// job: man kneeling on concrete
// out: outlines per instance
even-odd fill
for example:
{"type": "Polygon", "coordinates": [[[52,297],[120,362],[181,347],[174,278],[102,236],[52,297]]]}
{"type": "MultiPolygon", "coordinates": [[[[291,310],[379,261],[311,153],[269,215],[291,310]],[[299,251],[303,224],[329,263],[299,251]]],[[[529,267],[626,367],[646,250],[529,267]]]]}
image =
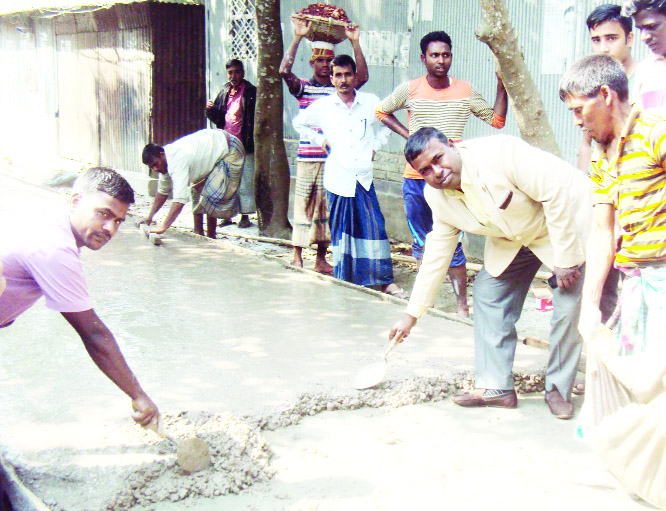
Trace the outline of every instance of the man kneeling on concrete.
{"type": "Polygon", "coordinates": [[[47,307],[60,312],[80,336],[89,355],[104,374],[132,399],[135,421],[145,426],[157,417],[158,409],[142,388],[126,362],[113,335],[94,311],[83,276],[79,253],[84,246],[92,250],[99,250],[113,237],[124,220],[130,204],[134,202],[134,193],[127,181],[113,170],[99,167],[87,171],[75,181],[68,210],[45,219],[43,216],[7,222],[2,225],[3,238],[0,247],[0,329],[9,326],[24,312],[37,302],[41,296],[45,296],[47,307]],[[2,291],[5,278],[6,290],[2,291]]]}
{"type": "Polygon", "coordinates": [[[589,196],[591,184],[581,172],[554,156],[531,146],[518,138],[500,135],[451,144],[443,133],[433,128],[422,128],[410,137],[405,148],[406,160],[426,179],[425,197],[433,213],[434,226],[426,241],[424,255],[406,312],[390,331],[390,338],[400,341],[409,334],[419,317],[433,305],[436,294],[444,279],[457,244],[459,231],[465,231],[486,236],[484,264],[474,283],[474,331],[476,358],[476,390],[469,394],[454,396],[452,402],[465,407],[490,406],[514,409],[518,405],[513,383],[512,366],[517,342],[516,325],[532,280],[542,263],[553,269],[558,285],[553,298],[554,308],[550,337],[550,355],[546,376],[546,399],[552,413],[558,418],[567,419],[573,417],[573,407],[569,400],[582,346],[581,338],[577,330],[580,308],[584,256],[582,239],[590,218],[589,196]]]}
{"type": "Polygon", "coordinates": [[[151,170],[160,174],[158,190],[149,213],[143,221],[150,225],[154,216],[164,204],[172,191],[173,197],[170,209],[162,224],[149,231],[161,235],[173,224],[185,205],[191,198],[194,227],[194,233],[204,236],[203,213],[207,214],[207,225],[206,236],[215,239],[217,219],[229,220],[239,212],[240,205],[237,192],[241,178],[245,152],[242,144],[239,139],[222,130],[214,129],[203,129],[179,139],[163,147],[155,144],[148,144],[143,148],[142,160],[151,170]]]}

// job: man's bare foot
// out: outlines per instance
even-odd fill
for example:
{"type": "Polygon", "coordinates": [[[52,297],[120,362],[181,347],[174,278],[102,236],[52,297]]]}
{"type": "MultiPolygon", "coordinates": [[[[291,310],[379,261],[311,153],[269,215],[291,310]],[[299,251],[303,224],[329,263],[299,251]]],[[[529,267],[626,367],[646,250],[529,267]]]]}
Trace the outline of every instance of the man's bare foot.
{"type": "Polygon", "coordinates": [[[303,263],[302,259],[298,259],[294,258],[290,264],[291,266],[303,268],[303,263]]]}
{"type": "Polygon", "coordinates": [[[314,270],[316,272],[327,275],[333,275],[334,273],[334,269],[325,259],[322,263],[322,261],[317,260],[315,263],[314,270]]]}

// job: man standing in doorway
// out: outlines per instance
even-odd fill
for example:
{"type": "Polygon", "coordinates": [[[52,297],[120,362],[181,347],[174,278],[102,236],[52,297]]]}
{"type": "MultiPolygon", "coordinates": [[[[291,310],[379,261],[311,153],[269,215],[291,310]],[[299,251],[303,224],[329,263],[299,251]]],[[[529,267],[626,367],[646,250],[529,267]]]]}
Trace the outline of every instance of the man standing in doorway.
{"type": "MultiPolygon", "coordinates": [[[[303,267],[302,249],[309,246],[313,243],[317,244],[317,254],[314,270],[324,274],[333,274],[333,269],[326,259],[327,248],[330,243],[330,234],[328,222],[328,212],[325,189],[323,183],[324,165],[327,154],[321,147],[317,147],[301,137],[298,150],[294,210],[294,222],[292,239],[294,246],[293,265],[303,267]]],[[[320,98],[335,93],[335,88],[331,83],[331,60],[335,57],[333,44],[318,41],[312,42],[312,51],[310,65],[313,70],[313,77],[308,80],[298,78],[291,70],[300,42],[310,30],[310,22],[292,18],[294,38],[285,54],[280,67],[280,73],[292,94],[298,101],[301,111],[320,98]]],[[[358,69],[355,80],[354,87],[359,90],[368,80],[368,70],[359,42],[360,31],[357,25],[349,25],[346,29],[346,35],[352,46],[358,69]]]]}
{"type": "Polygon", "coordinates": [[[329,154],[325,164],[324,183],[327,193],[334,261],[334,274],[336,278],[364,286],[378,287],[384,293],[404,298],[408,295],[393,282],[393,276],[390,246],[385,230],[384,221],[374,189],[372,160],[376,151],[388,141],[389,129],[380,125],[374,114],[379,99],[371,94],[357,92],[354,88],[356,69],[353,59],[347,55],[339,55],[332,62],[332,82],[336,89],[336,93],[320,99],[300,113],[292,123],[301,136],[329,154]]]}
{"type": "MultiPolygon", "coordinates": [[[[406,139],[422,127],[434,127],[441,131],[452,141],[460,141],[470,113],[498,129],[504,126],[507,109],[507,93],[501,80],[498,76],[496,101],[492,109],[469,83],[448,75],[452,62],[452,41],[447,33],[440,31],[429,33],[421,39],[421,60],[428,72],[425,76],[399,85],[392,94],[381,102],[376,111],[377,117],[392,130],[406,139]],[[393,114],[400,109],[408,109],[408,129],[393,114]]],[[[418,266],[422,259],[426,236],[433,228],[432,212],[425,200],[423,191],[427,181],[407,163],[404,175],[403,194],[407,221],[413,237],[412,251],[418,266]]],[[[468,318],[466,258],[459,242],[449,270],[449,274],[458,299],[458,316],[468,318]]]]}
{"type": "MultiPolygon", "coordinates": [[[[593,52],[610,55],[620,61],[629,79],[629,89],[631,90],[634,75],[637,65],[631,53],[634,38],[632,18],[622,15],[620,5],[605,4],[597,7],[591,12],[586,21],[589,32],[593,52]]],[[[591,137],[584,130],[578,157],[578,168],[588,174],[591,154],[591,137]]]]}
{"type": "MultiPolygon", "coordinates": [[[[214,101],[208,101],[206,108],[206,115],[219,129],[223,129],[243,142],[245,157],[240,184],[238,190],[241,218],[237,227],[246,228],[251,226],[249,215],[256,211],[254,192],[254,120],[257,88],[244,78],[245,73],[242,61],[236,59],[232,59],[227,62],[226,66],[228,81],[214,101]]],[[[222,225],[228,225],[232,222],[227,219],[222,221],[222,225]]]]}

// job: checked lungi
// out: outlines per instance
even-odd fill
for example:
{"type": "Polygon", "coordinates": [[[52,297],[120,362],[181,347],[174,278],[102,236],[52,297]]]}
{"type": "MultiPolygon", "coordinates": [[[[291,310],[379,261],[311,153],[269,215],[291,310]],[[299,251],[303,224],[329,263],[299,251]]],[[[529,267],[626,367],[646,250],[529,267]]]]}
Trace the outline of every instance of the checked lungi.
{"type": "Polygon", "coordinates": [[[294,223],[292,235],[292,241],[295,246],[308,247],[312,244],[329,244],[331,238],[328,220],[328,209],[325,189],[323,185],[324,162],[311,162],[297,161],[297,173],[295,189],[294,212],[294,223]]]}
{"type": "Polygon", "coordinates": [[[193,214],[205,214],[218,219],[230,219],[239,213],[240,207],[238,192],[243,169],[244,149],[242,143],[235,136],[230,136],[229,147],[229,152],[218,161],[213,169],[207,176],[201,192],[197,190],[196,184],[192,186],[191,193],[193,208],[193,214]]]}
{"type": "Polygon", "coordinates": [[[336,278],[364,286],[386,285],[393,282],[393,276],[390,246],[385,229],[385,223],[373,185],[366,191],[357,181],[355,197],[343,197],[327,191],[332,250],[334,261],[334,274],[336,278]]]}

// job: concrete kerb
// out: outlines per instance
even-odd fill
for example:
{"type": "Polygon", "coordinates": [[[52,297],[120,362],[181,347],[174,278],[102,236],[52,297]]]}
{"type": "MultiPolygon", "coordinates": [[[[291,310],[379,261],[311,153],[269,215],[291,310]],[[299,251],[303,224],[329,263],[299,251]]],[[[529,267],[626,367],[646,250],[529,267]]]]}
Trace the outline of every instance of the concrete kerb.
{"type": "MultiPolygon", "coordinates": [[[[259,257],[276,262],[291,271],[304,273],[314,278],[327,281],[333,284],[371,295],[380,300],[398,305],[407,306],[408,300],[400,298],[369,288],[344,281],[305,268],[294,266],[279,257],[268,254],[263,254],[248,248],[240,247],[226,240],[214,239],[199,235],[185,229],[171,226],[171,229],[180,234],[191,238],[198,239],[241,254],[259,257]]],[[[432,307],[425,312],[429,315],[473,326],[473,320],[460,318],[456,315],[432,307]]],[[[231,236],[269,243],[273,243],[291,246],[290,242],[286,240],[247,235],[238,235],[234,233],[224,233],[225,236],[231,236]]],[[[525,345],[545,350],[550,350],[550,343],[546,340],[527,336],[517,341],[525,345]]],[[[584,374],[586,361],[583,353],[577,369],[584,374]]],[[[397,260],[404,261],[405,257],[396,258],[391,256],[397,260]]],[[[543,276],[536,277],[541,279],[543,276]]]]}

